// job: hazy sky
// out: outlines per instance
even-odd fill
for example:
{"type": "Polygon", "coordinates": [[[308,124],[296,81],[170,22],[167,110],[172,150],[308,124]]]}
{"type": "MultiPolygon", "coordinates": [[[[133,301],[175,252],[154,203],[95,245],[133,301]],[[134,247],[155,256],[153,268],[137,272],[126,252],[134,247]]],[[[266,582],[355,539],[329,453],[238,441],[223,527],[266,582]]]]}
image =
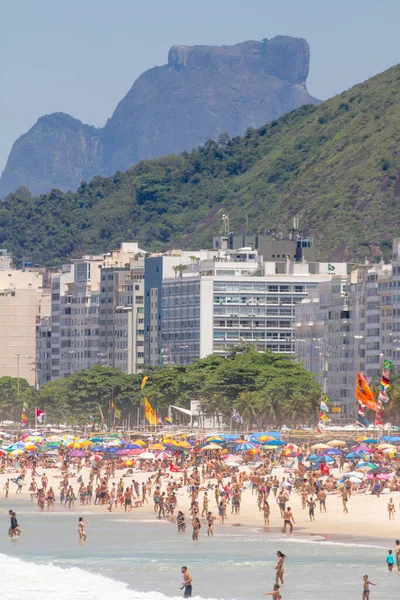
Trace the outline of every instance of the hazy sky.
{"type": "Polygon", "coordinates": [[[0,0],[0,59],[2,63],[0,84],[0,171],[4,168],[7,156],[15,139],[30,128],[41,115],[59,111],[66,112],[87,123],[102,126],[140,73],[149,68],[166,63],[168,50],[172,44],[231,44],[250,39],[259,40],[281,34],[307,38],[311,48],[311,69],[307,87],[312,95],[325,99],[397,63],[400,55],[400,0],[0,0]]]}

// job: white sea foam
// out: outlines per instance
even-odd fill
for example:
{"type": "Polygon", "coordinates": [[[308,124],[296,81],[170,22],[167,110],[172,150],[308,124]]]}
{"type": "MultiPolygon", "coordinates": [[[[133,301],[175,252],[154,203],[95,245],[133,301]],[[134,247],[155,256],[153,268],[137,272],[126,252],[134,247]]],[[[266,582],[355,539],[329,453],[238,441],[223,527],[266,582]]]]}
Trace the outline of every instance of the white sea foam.
{"type": "Polygon", "coordinates": [[[174,597],[168,597],[158,591],[142,592],[131,589],[125,583],[111,579],[102,575],[91,573],[77,567],[63,568],[49,564],[37,564],[0,554],[0,598],[7,600],[54,600],[55,597],[59,600],[110,600],[110,598],[118,598],[118,600],[174,600],[174,597]]]}
{"type": "Polygon", "coordinates": [[[333,546],[348,548],[359,548],[380,549],[387,550],[387,546],[378,545],[353,542],[343,542],[329,541],[322,537],[317,539],[309,539],[294,537],[287,537],[283,538],[277,538],[273,540],[277,542],[287,543],[316,545],[333,546]]]}

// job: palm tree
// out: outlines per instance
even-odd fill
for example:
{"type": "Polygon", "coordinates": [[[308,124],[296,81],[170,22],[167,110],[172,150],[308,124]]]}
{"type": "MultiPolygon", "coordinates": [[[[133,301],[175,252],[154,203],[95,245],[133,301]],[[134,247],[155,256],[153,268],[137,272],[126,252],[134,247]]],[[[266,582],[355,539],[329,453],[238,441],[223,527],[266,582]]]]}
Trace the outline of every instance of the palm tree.
{"type": "Polygon", "coordinates": [[[260,414],[260,400],[258,392],[254,391],[244,391],[239,394],[237,399],[235,403],[235,408],[241,415],[245,423],[246,429],[250,429],[251,426],[260,414]]]}

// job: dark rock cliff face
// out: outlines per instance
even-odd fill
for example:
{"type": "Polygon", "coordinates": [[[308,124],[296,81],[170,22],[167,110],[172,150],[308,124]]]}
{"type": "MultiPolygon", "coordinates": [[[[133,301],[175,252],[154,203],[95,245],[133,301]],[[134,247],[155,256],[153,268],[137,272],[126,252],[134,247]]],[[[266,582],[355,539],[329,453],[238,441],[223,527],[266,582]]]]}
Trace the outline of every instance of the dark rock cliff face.
{"type": "Polygon", "coordinates": [[[85,124],[63,113],[56,113],[41,117],[31,129],[14,143],[5,168],[0,181],[0,195],[5,195],[20,186],[26,186],[34,194],[46,192],[53,188],[57,188],[65,191],[76,188],[81,181],[91,177],[101,166],[98,162],[98,154],[101,130],[85,124]]]}
{"type": "Polygon", "coordinates": [[[232,46],[213,47],[205,46],[173,46],[169,53],[167,65],[150,69],[141,75],[118,105],[102,131],[85,125],[66,115],[58,114],[42,117],[30,131],[15,142],[0,181],[0,196],[12,191],[18,186],[25,185],[34,193],[43,192],[55,187],[65,190],[76,188],[82,180],[98,174],[111,174],[117,170],[124,170],[139,160],[189,150],[223,133],[227,133],[231,136],[241,135],[247,127],[257,127],[304,104],[317,103],[316,99],[307,94],[306,84],[309,68],[309,46],[305,40],[277,35],[273,40],[249,41],[232,46]]]}

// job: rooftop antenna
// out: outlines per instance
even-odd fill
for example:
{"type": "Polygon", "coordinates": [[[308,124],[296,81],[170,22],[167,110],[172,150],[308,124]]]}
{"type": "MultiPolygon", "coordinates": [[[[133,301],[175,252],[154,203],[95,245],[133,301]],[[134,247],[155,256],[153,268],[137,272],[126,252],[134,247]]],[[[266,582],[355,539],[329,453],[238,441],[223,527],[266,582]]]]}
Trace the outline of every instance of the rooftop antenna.
{"type": "Polygon", "coordinates": [[[224,225],[224,233],[227,234],[229,233],[229,217],[227,214],[223,214],[222,217],[222,218],[224,225]]]}
{"type": "MultiPolygon", "coordinates": [[[[248,229],[248,216],[246,213],[245,218],[245,238],[247,241],[248,229]]],[[[248,243],[244,244],[247,245],[247,244],[248,243]]]]}

